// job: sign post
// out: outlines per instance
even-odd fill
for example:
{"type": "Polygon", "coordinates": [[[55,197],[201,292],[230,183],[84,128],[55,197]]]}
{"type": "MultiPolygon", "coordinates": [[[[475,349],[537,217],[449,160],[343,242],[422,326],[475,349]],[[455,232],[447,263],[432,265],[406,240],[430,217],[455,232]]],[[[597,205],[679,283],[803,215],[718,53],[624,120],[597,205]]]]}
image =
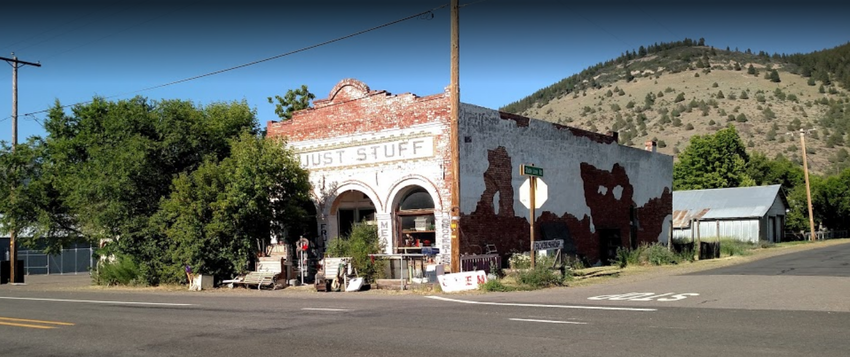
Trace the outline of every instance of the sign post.
{"type": "Polygon", "coordinates": [[[539,177],[543,177],[543,168],[535,167],[533,164],[527,165],[520,165],[520,174],[523,176],[528,176],[529,180],[529,204],[530,216],[529,220],[530,224],[530,246],[531,250],[530,255],[530,265],[533,270],[535,267],[535,252],[534,248],[535,236],[535,209],[537,205],[536,201],[537,179],[539,177]]]}

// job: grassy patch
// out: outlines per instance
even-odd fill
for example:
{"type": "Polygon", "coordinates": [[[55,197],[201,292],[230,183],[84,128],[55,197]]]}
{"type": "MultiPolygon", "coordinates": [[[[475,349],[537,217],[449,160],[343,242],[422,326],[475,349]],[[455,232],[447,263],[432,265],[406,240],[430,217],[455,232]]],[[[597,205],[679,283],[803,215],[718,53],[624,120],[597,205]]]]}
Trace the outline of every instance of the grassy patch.
{"type": "Polygon", "coordinates": [[[656,243],[654,244],[642,244],[635,249],[619,248],[616,257],[612,262],[622,268],[627,266],[646,265],[667,265],[676,264],[693,261],[693,256],[692,252],[688,250],[678,253],[670,250],[664,245],[656,243]]]}
{"type": "Polygon", "coordinates": [[[544,288],[556,286],[565,286],[568,281],[572,279],[571,269],[553,269],[554,257],[538,257],[534,269],[530,269],[530,259],[526,255],[516,254],[510,259],[512,268],[510,271],[502,272],[505,275],[495,279],[489,279],[487,283],[481,285],[479,289],[485,291],[493,291],[497,292],[534,290],[544,288]]]}
{"type": "Polygon", "coordinates": [[[736,256],[734,255],[742,256],[751,254],[751,250],[755,249],[756,245],[749,242],[745,242],[728,238],[720,238],[720,246],[721,256],[736,256]]]}
{"type": "Polygon", "coordinates": [[[479,289],[483,291],[492,292],[502,292],[513,291],[517,290],[517,287],[503,283],[503,279],[490,279],[484,284],[479,285],[479,289]]]}

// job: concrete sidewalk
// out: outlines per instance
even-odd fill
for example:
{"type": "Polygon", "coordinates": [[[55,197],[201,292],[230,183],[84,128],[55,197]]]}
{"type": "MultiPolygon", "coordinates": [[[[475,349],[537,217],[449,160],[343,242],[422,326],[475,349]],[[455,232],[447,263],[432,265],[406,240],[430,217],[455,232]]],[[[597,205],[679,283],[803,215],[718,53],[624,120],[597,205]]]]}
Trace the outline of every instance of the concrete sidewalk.
{"type": "Polygon", "coordinates": [[[7,290],[45,291],[48,290],[72,290],[86,288],[92,285],[92,280],[89,272],[83,272],[76,274],[61,274],[39,275],[28,275],[24,276],[24,284],[0,284],[0,291],[7,290]]]}

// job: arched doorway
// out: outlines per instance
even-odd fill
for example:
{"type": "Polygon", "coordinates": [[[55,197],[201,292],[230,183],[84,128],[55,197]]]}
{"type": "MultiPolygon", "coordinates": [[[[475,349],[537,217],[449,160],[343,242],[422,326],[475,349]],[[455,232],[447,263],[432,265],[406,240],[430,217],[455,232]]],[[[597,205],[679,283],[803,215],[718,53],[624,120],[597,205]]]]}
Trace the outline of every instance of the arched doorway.
{"type": "Polygon", "coordinates": [[[411,186],[405,190],[395,209],[396,226],[398,234],[396,234],[396,240],[394,245],[396,253],[422,253],[422,247],[429,247],[436,244],[436,233],[434,212],[435,208],[434,201],[429,192],[419,186],[411,186]]]}
{"type": "Polygon", "coordinates": [[[336,211],[337,231],[338,237],[345,237],[349,236],[355,223],[360,223],[364,222],[372,224],[376,221],[376,209],[375,205],[369,197],[364,193],[354,190],[348,190],[338,196],[335,203],[336,211]]]}

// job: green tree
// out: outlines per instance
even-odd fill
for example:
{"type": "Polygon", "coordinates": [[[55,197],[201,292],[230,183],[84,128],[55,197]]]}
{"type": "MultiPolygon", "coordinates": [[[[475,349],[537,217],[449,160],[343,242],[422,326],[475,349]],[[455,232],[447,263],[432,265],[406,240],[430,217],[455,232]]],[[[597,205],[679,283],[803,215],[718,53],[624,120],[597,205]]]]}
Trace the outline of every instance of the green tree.
{"type": "Polygon", "coordinates": [[[850,220],[846,219],[850,216],[850,169],[845,169],[838,175],[828,177],[822,180],[812,182],[813,198],[812,196],[814,215],[827,227],[834,230],[850,230],[850,220]]]}
{"type": "Polygon", "coordinates": [[[769,185],[778,184],[782,185],[784,189],[789,190],[803,183],[804,183],[804,174],[801,166],[794,163],[783,156],[779,155],[773,160],[767,158],[764,154],[756,152],[750,156],[747,163],[746,174],[754,180],[757,185],[769,185]]]}
{"type": "Polygon", "coordinates": [[[777,83],[781,82],[779,75],[776,69],[772,69],[769,74],[769,78],[771,82],[777,83]]]}
{"type": "Polygon", "coordinates": [[[270,104],[275,104],[275,112],[281,120],[287,120],[291,119],[293,112],[309,108],[311,100],[315,99],[315,95],[309,92],[307,85],[302,85],[300,88],[287,90],[287,91],[283,97],[276,94],[274,98],[270,97],[267,98],[270,104]]]}
{"type": "Polygon", "coordinates": [[[173,182],[173,192],[161,203],[161,208],[151,220],[152,229],[167,238],[168,256],[162,258],[171,275],[161,277],[162,281],[176,281],[181,277],[178,268],[184,264],[191,264],[197,272],[225,277],[244,272],[247,263],[261,248],[256,244],[267,245],[271,236],[287,238],[289,244],[298,239],[297,225],[306,214],[304,208],[309,202],[309,188],[308,173],[302,169],[296,156],[279,141],[263,139],[246,132],[232,142],[232,155],[218,162],[211,160],[206,161],[194,172],[181,174],[173,182]]]}
{"type": "Polygon", "coordinates": [[[737,187],[752,180],[745,172],[748,155],[744,144],[738,135],[734,126],[730,126],[716,132],[712,135],[699,135],[691,137],[689,144],[679,155],[679,161],[674,164],[673,182],[674,190],[708,189],[715,188],[737,187]]]}
{"type": "Polygon", "coordinates": [[[4,142],[0,142],[0,233],[9,234],[12,229],[21,232],[26,230],[28,234],[18,236],[17,242],[23,246],[32,248],[41,247],[48,253],[58,253],[62,247],[78,242],[84,242],[85,238],[81,231],[77,229],[77,220],[69,214],[58,198],[58,194],[50,178],[50,166],[43,159],[47,148],[41,138],[30,138],[26,143],[18,144],[15,151],[4,142]]]}
{"type": "Polygon", "coordinates": [[[676,103],[684,101],[685,99],[684,93],[682,93],[680,92],[675,99],[674,102],[676,102],[676,103]]]}
{"type": "Polygon", "coordinates": [[[119,253],[147,263],[141,266],[142,280],[155,285],[161,260],[163,242],[161,237],[148,230],[149,219],[159,209],[160,199],[169,195],[171,180],[180,174],[194,171],[205,160],[217,161],[230,155],[230,139],[242,133],[257,134],[257,124],[254,112],[244,103],[214,103],[204,107],[197,107],[190,102],[177,100],[151,101],[138,97],[110,103],[98,97],[89,103],[74,106],[68,116],[58,102],[50,111],[44,126],[48,134],[34,149],[39,151],[30,157],[36,170],[29,174],[27,187],[42,193],[31,201],[32,213],[25,217],[17,217],[18,223],[31,228],[35,238],[44,238],[48,247],[60,246],[67,239],[83,238],[95,244],[102,239],[114,240],[104,253],[119,253]]]}

